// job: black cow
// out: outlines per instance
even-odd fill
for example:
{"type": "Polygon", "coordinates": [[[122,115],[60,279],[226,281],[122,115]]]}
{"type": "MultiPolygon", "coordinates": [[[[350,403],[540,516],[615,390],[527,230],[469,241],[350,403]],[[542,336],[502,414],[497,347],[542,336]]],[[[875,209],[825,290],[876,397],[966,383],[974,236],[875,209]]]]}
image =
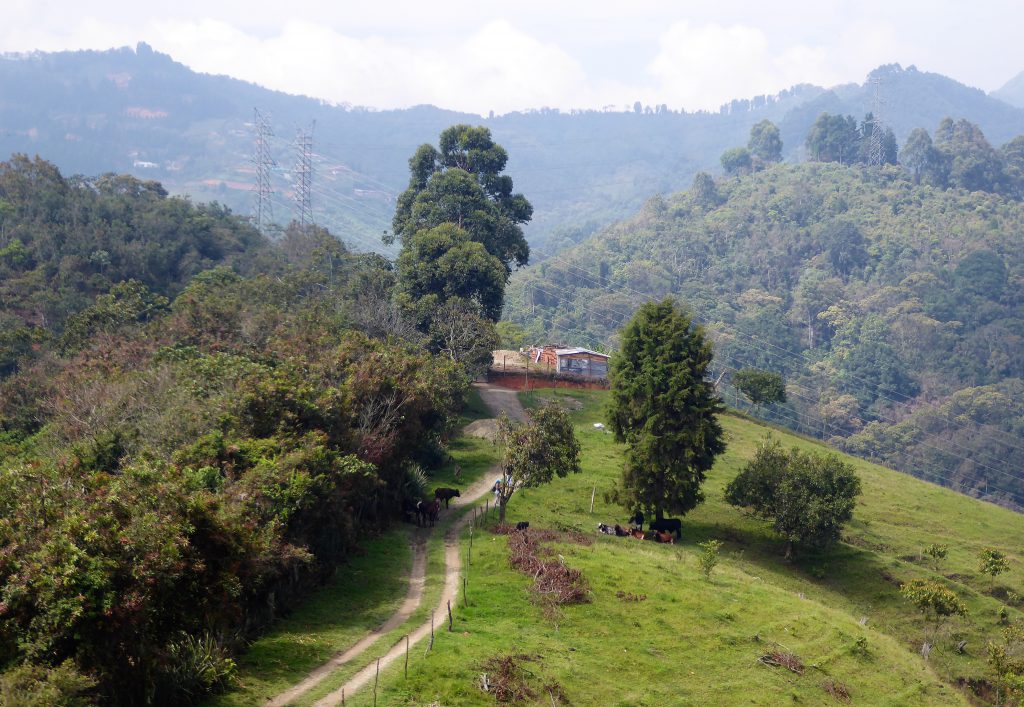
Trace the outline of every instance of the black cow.
{"type": "Polygon", "coordinates": [[[425,524],[427,520],[432,528],[439,516],[440,504],[437,500],[430,502],[424,501],[419,503],[419,513],[425,524]]]}
{"type": "Polygon", "coordinates": [[[642,530],[645,520],[644,514],[638,509],[627,521],[632,524],[637,528],[642,530]]]}
{"type": "Polygon", "coordinates": [[[681,521],[678,519],[665,518],[667,519],[655,520],[649,524],[649,528],[655,531],[670,532],[675,533],[677,539],[681,539],[681,521]]]}
{"type": "Polygon", "coordinates": [[[460,490],[452,488],[440,487],[435,490],[434,495],[435,501],[439,501],[444,500],[446,509],[447,507],[448,509],[451,498],[460,497],[460,490]]]}
{"type": "Polygon", "coordinates": [[[521,521],[516,524],[516,531],[524,531],[528,529],[531,524],[527,521],[521,521]]]}

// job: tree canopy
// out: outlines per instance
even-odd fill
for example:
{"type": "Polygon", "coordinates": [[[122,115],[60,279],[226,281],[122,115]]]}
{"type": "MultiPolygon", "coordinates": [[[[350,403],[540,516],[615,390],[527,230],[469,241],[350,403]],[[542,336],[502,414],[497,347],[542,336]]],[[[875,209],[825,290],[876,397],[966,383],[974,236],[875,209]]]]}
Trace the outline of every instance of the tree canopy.
{"type": "Polygon", "coordinates": [[[410,185],[399,197],[393,222],[394,235],[401,238],[404,246],[407,239],[421,231],[452,223],[465,230],[473,241],[481,243],[489,254],[499,259],[508,276],[514,266],[522,266],[528,261],[529,251],[521,226],[531,220],[533,208],[523,195],[514,193],[512,178],[502,173],[507,161],[507,152],[493,141],[489,129],[461,124],[450,127],[441,133],[438,150],[428,144],[422,145],[410,160],[410,185]]]}
{"type": "Polygon", "coordinates": [[[725,498],[732,505],[748,509],[758,516],[772,521],[774,529],[787,540],[786,555],[790,557],[794,543],[814,547],[825,546],[837,540],[843,525],[851,519],[861,484],[852,466],[841,461],[837,456],[803,452],[795,448],[786,453],[778,441],[769,439],[759,446],[756,455],[726,487],[725,498]]]}
{"type": "Polygon", "coordinates": [[[580,472],[580,448],[572,423],[566,410],[556,403],[548,402],[532,412],[528,421],[524,423],[515,422],[504,416],[499,419],[498,440],[503,449],[501,486],[499,496],[500,522],[504,522],[508,502],[518,489],[536,487],[549,482],[554,478],[580,472]]]}
{"type": "Polygon", "coordinates": [[[641,508],[660,518],[666,513],[685,514],[704,500],[702,484],[715,459],[725,448],[724,434],[717,418],[723,407],[706,375],[712,359],[712,348],[701,327],[693,323],[691,316],[669,299],[643,304],[623,330],[621,350],[612,357],[610,369],[611,400],[608,411],[608,421],[617,441],[625,442],[627,449],[619,500],[629,508],[641,508]]]}

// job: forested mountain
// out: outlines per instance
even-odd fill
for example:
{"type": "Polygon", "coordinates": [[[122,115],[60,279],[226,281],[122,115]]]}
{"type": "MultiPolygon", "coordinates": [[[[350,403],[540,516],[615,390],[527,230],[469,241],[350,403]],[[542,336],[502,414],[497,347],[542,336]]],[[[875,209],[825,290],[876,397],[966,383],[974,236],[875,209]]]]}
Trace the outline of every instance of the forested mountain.
{"type": "Polygon", "coordinates": [[[740,178],[715,181],[702,174],[687,193],[652,198],[636,216],[593,235],[580,245],[521,272],[510,291],[507,314],[526,329],[528,340],[557,340],[576,345],[613,346],[620,325],[643,300],[676,294],[705,322],[715,341],[715,363],[726,387],[732,372],[748,366],[781,373],[787,378],[789,401],[761,413],[779,422],[937,482],[1021,508],[1024,504],[1024,410],[1019,402],[1024,389],[1024,204],[999,195],[919,184],[903,169],[807,163],[772,166],[740,178]]]}
{"type": "Polygon", "coordinates": [[[653,193],[683,190],[698,171],[716,169],[722,151],[743,141],[754,123],[768,118],[780,126],[787,161],[802,158],[804,137],[821,112],[862,116],[875,108],[876,91],[882,102],[881,116],[902,144],[912,128],[936,126],[942,117],[965,118],[979,125],[995,146],[1024,131],[1024,111],[939,75],[893,65],[878,68],[863,85],[843,85],[830,90],[802,84],[780,94],[733,101],[714,113],[686,113],[677,106],[619,106],[603,111],[561,111],[545,108],[482,118],[427,106],[385,111],[326,104],[311,98],[291,96],[225,77],[197,74],[141,43],[137,49],[10,56],[0,59],[0,153],[42,154],[66,173],[130,172],[143,179],[159,179],[170,192],[225,203],[241,213],[249,213],[253,203],[254,107],[268,116],[275,135],[267,138],[276,166],[272,170],[274,217],[285,224],[292,216],[290,168],[296,161],[293,137],[316,121],[313,132],[316,155],[312,199],[316,219],[361,248],[379,247],[379,235],[390,226],[396,196],[406,185],[408,155],[452,123],[484,124],[510,153],[508,169],[536,208],[527,236],[535,246],[552,237],[550,251],[636,210],[653,193]]]}

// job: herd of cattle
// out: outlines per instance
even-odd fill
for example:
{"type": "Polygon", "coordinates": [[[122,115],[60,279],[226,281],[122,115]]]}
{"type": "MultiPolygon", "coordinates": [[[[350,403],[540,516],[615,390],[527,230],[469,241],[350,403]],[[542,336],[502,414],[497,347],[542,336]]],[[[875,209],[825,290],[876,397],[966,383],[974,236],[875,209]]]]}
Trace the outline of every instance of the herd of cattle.
{"type": "MultiPolygon", "coordinates": [[[[681,520],[668,518],[652,521],[647,532],[643,531],[644,517],[638,512],[628,520],[632,525],[624,527],[617,524],[611,525],[600,522],[597,526],[598,531],[604,534],[672,544],[681,537],[681,520]]],[[[444,487],[435,488],[433,501],[422,500],[417,502],[407,498],[402,504],[403,515],[410,522],[416,521],[417,526],[433,527],[439,516],[442,500],[448,509],[451,499],[462,496],[459,489],[444,487]]],[[[516,526],[517,530],[524,531],[529,528],[529,522],[521,521],[516,526]]]]}
{"type": "MultiPolygon", "coordinates": [[[[611,525],[599,523],[597,527],[598,531],[604,534],[620,537],[630,537],[642,540],[650,540],[660,543],[674,544],[675,540],[681,537],[681,521],[677,519],[667,519],[655,520],[649,524],[649,530],[645,532],[642,528],[643,521],[641,516],[638,526],[623,527],[617,524],[611,525]]],[[[635,517],[630,520],[635,521],[635,517]]]]}
{"type": "Polygon", "coordinates": [[[439,516],[442,501],[444,501],[445,507],[449,508],[450,500],[461,495],[458,489],[443,487],[435,489],[433,501],[414,501],[410,499],[405,499],[402,504],[402,511],[405,518],[410,522],[414,520],[418,526],[428,526],[433,527],[439,516]]]}

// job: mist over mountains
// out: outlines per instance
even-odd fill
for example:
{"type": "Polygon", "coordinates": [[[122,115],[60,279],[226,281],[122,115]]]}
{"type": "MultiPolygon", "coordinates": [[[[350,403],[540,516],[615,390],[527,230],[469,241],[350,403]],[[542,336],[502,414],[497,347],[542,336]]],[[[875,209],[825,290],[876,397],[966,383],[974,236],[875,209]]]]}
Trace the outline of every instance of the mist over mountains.
{"type": "Polygon", "coordinates": [[[548,109],[482,117],[429,106],[380,111],[285,94],[232,78],[197,73],[142,43],[135,49],[6,55],[0,62],[0,153],[40,154],[68,173],[126,172],[162,182],[172,193],[187,194],[196,200],[216,200],[246,214],[253,205],[254,108],[267,115],[274,132],[269,144],[277,165],[272,170],[274,218],[283,225],[292,217],[290,169],[296,160],[294,137],[299,129],[313,129],[315,155],[313,197],[315,219],[360,249],[379,248],[379,235],[390,226],[395,196],[408,182],[407,160],[419,144],[432,141],[443,128],[458,122],[486,125],[510,154],[509,172],[536,208],[528,236],[538,246],[553,236],[570,241],[633,212],[652,194],[684,190],[699,170],[716,170],[721,151],[744,142],[751,125],[766,118],[780,125],[787,161],[801,160],[806,132],[822,112],[862,115],[876,109],[902,142],[915,126],[933,130],[943,117],[964,118],[979,125],[994,146],[1024,132],[1024,118],[1019,77],[991,96],[938,74],[888,64],[872,72],[864,83],[828,88],[802,84],[777,95],[734,100],[715,113],[688,113],[674,106],[623,106],[601,111],[548,109]]]}

